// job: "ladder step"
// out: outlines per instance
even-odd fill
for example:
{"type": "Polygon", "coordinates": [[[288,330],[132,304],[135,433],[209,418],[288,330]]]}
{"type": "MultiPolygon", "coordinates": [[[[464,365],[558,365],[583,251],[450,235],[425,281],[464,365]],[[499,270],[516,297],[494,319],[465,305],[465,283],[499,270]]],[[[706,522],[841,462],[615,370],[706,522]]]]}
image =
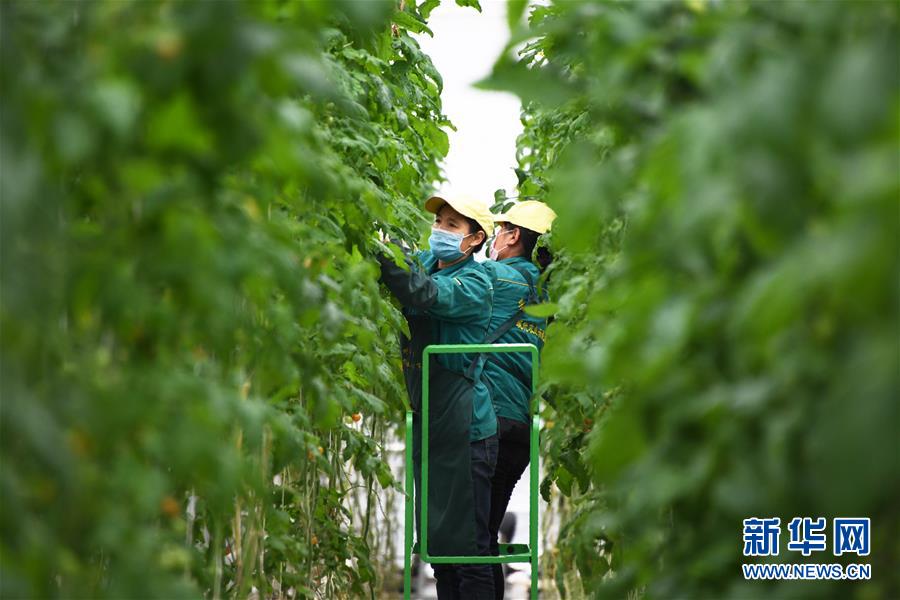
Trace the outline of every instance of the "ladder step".
{"type": "Polygon", "coordinates": [[[528,544],[514,544],[510,543],[508,544],[501,543],[499,546],[500,556],[518,554],[530,554],[530,549],[528,544]]]}
{"type": "MultiPolygon", "coordinates": [[[[521,544],[501,543],[499,546],[499,556],[503,557],[516,555],[517,557],[523,555],[530,555],[530,548],[528,544],[521,544]]],[[[414,543],[411,552],[413,554],[420,554],[420,546],[418,541],[414,543]]]]}

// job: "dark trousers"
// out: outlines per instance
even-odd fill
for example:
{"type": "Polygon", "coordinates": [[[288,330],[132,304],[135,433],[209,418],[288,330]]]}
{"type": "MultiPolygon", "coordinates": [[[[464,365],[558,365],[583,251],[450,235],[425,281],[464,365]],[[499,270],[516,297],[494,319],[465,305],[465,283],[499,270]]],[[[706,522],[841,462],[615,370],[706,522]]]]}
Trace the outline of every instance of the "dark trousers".
{"type": "MultiPolygon", "coordinates": [[[[495,435],[488,438],[471,443],[471,469],[474,497],[476,544],[478,555],[490,555],[490,540],[489,527],[491,492],[491,480],[497,460],[498,452],[498,439],[495,435]]],[[[495,596],[493,575],[491,565],[434,564],[437,595],[440,600],[493,600],[495,596]]]]}
{"type": "MultiPolygon", "coordinates": [[[[528,424],[503,417],[498,417],[498,434],[499,440],[498,457],[491,484],[491,506],[489,522],[490,546],[491,555],[499,556],[499,531],[514,488],[529,463],[530,455],[530,440],[528,424]]],[[[502,564],[493,564],[492,569],[494,585],[494,598],[499,600],[504,597],[505,587],[505,578],[502,564]]]]}

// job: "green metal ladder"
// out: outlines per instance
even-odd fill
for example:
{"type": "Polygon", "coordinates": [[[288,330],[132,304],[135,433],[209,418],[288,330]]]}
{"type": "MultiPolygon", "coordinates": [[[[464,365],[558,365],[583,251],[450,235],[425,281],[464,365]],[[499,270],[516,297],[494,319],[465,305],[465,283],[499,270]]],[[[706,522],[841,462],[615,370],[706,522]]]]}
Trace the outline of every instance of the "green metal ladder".
{"type": "Polygon", "coordinates": [[[466,564],[531,563],[531,596],[533,600],[538,598],[538,500],[539,478],[539,399],[536,393],[538,380],[539,360],[538,348],[531,344],[450,344],[446,345],[429,345],[424,349],[422,359],[423,378],[422,393],[422,450],[421,473],[421,543],[413,545],[414,528],[414,505],[413,440],[413,413],[409,409],[406,414],[406,478],[404,576],[404,599],[411,600],[411,563],[413,554],[419,554],[422,562],[434,564],[466,564]],[[428,554],[428,507],[429,419],[429,359],[432,354],[477,353],[506,353],[511,352],[530,352],[532,360],[532,417],[530,439],[530,491],[529,544],[500,544],[500,556],[432,556],[428,554]]]}

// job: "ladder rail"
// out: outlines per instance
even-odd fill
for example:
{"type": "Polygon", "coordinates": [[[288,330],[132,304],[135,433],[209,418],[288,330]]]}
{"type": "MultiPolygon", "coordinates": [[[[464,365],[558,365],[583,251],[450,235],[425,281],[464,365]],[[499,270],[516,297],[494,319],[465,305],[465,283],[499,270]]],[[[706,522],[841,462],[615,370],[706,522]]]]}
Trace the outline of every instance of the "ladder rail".
{"type": "MultiPolygon", "coordinates": [[[[539,475],[539,417],[540,401],[537,393],[539,362],[539,351],[533,344],[519,343],[515,344],[457,344],[429,345],[424,349],[422,359],[423,380],[422,387],[422,421],[421,504],[421,534],[419,553],[422,562],[434,564],[490,564],[520,562],[531,562],[531,598],[537,598],[538,568],[538,528],[539,524],[538,503],[539,475]],[[428,436],[429,410],[429,360],[432,354],[457,354],[511,353],[509,352],[530,352],[532,360],[532,392],[531,409],[532,419],[530,437],[530,479],[529,552],[497,556],[432,556],[427,553],[428,472],[429,452],[428,436]]],[[[409,600],[411,592],[411,564],[414,503],[413,495],[414,491],[412,457],[412,412],[407,410],[406,455],[406,499],[404,575],[404,597],[409,600]]]]}

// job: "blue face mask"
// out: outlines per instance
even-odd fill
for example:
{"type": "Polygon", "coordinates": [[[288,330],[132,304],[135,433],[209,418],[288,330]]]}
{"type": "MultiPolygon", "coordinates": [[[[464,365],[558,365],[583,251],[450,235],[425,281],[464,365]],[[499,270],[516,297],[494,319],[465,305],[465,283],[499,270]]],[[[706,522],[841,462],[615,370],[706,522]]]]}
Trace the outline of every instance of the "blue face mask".
{"type": "Polygon", "coordinates": [[[442,261],[449,262],[456,260],[464,256],[465,253],[460,250],[460,245],[463,239],[473,234],[463,235],[439,229],[433,228],[429,239],[429,243],[431,250],[435,257],[442,261]]]}

